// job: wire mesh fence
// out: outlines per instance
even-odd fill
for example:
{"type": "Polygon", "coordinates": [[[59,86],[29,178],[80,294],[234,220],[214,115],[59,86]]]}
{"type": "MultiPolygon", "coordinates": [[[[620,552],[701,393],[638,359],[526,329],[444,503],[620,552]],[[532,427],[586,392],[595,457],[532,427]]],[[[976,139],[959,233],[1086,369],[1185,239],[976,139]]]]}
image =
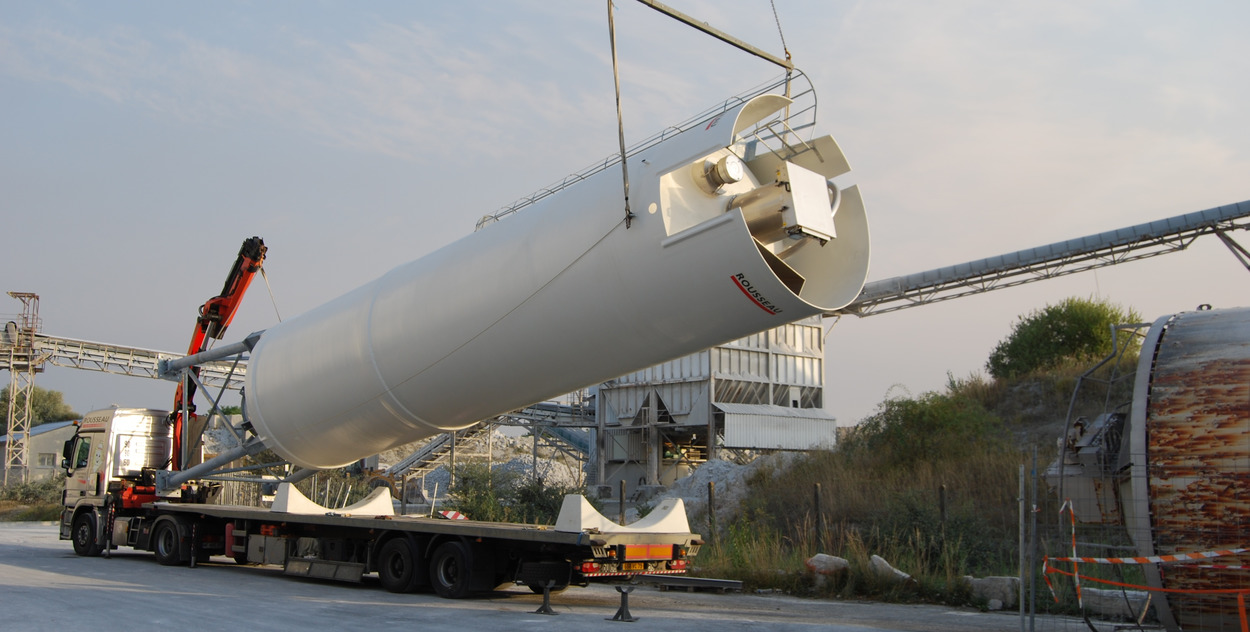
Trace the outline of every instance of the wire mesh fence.
{"type": "Polygon", "coordinates": [[[1198,311],[1119,329],[1127,341],[1140,341],[1141,358],[1133,357],[1136,344],[1126,344],[1080,379],[1057,458],[1046,467],[1035,503],[1038,525],[1028,544],[1033,605],[1029,630],[1249,630],[1245,603],[1250,592],[1250,449],[1250,358],[1244,339],[1245,310],[1198,311]]]}

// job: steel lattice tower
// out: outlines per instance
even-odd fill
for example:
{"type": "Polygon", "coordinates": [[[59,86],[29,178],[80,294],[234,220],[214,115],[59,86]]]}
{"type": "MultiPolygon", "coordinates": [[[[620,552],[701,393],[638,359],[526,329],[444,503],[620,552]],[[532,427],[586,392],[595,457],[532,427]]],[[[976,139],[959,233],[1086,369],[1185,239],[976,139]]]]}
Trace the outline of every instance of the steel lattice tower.
{"type": "Polygon", "coordinates": [[[6,324],[3,341],[8,349],[7,356],[1,359],[10,373],[9,394],[7,410],[7,432],[8,440],[5,445],[4,484],[14,481],[27,482],[29,470],[29,455],[28,447],[32,413],[32,402],[35,374],[42,371],[42,364],[34,349],[34,338],[40,326],[38,311],[39,298],[37,294],[26,292],[7,292],[10,296],[23,302],[23,310],[19,322],[6,324]]]}

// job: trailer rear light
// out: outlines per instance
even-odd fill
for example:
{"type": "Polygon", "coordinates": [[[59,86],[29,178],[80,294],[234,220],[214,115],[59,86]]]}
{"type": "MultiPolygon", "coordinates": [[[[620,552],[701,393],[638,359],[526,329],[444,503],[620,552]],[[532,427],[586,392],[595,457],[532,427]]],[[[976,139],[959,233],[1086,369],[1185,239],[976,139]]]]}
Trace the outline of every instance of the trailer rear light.
{"type": "Polygon", "coordinates": [[[585,574],[588,573],[597,573],[600,569],[600,564],[595,562],[583,562],[581,566],[581,572],[585,574]]]}
{"type": "Polygon", "coordinates": [[[684,570],[687,568],[687,564],[686,560],[673,560],[667,563],[670,570],[684,570]]]}

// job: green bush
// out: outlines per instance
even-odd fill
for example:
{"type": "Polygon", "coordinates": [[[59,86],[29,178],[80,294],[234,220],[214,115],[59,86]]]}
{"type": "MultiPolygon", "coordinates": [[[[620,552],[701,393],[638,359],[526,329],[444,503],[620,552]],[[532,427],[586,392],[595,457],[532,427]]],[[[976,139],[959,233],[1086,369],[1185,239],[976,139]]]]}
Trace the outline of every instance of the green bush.
{"type": "Polygon", "coordinates": [[[30,504],[51,503],[60,504],[64,478],[59,476],[55,476],[34,482],[12,484],[0,488],[0,501],[9,501],[21,504],[30,504]]]}
{"type": "Polygon", "coordinates": [[[861,422],[842,444],[841,451],[856,452],[875,463],[905,466],[918,461],[956,459],[984,449],[984,443],[1003,444],[1001,421],[986,410],[979,400],[959,393],[942,393],[930,392],[915,398],[895,398],[882,402],[875,413],[861,422]]]}
{"type": "Polygon", "coordinates": [[[497,522],[517,522],[529,524],[554,524],[562,507],[564,496],[570,494],[586,495],[584,488],[549,485],[543,479],[500,469],[491,469],[484,461],[471,461],[458,464],[453,471],[454,483],[447,508],[456,510],[474,520],[497,522]]]}
{"type": "Polygon", "coordinates": [[[963,605],[969,599],[961,580],[964,575],[998,575],[1015,573],[1016,500],[1017,473],[1022,457],[1000,419],[988,411],[975,394],[987,389],[954,381],[946,392],[887,400],[833,451],[809,453],[794,460],[787,468],[760,468],[748,481],[750,488],[742,513],[698,562],[708,575],[750,579],[759,587],[782,586],[789,590],[795,574],[804,572],[803,559],[818,552],[841,556],[851,562],[848,571],[813,593],[843,597],[866,596],[889,600],[926,600],[963,605]],[[871,554],[880,555],[917,580],[914,584],[898,585],[880,579],[868,567],[871,554]],[[773,579],[746,571],[754,567],[787,571],[773,579]],[[815,515],[814,483],[820,483],[821,515],[815,515]],[[747,538],[742,526],[749,524],[754,537],[747,538]]]}
{"type": "MultiPolygon", "coordinates": [[[[1138,322],[1142,318],[1133,309],[1126,310],[1104,299],[1088,299],[1068,298],[1055,305],[1050,305],[1019,317],[1010,334],[996,345],[985,365],[991,376],[1002,379],[1019,377],[1036,371],[1050,368],[1067,359],[1088,360],[1106,357],[1113,349],[1112,325],[1138,322]]],[[[1134,337],[1128,344],[1140,344],[1134,337]]]]}
{"type": "Polygon", "coordinates": [[[0,488],[0,520],[11,521],[45,521],[58,519],[61,507],[61,496],[64,478],[59,476],[28,483],[11,484],[0,488]]]}
{"type": "Polygon", "coordinates": [[[584,490],[547,485],[543,479],[523,476],[524,482],[515,486],[513,499],[514,521],[532,524],[554,524],[558,518],[565,494],[580,493],[584,490]]]}
{"type": "Polygon", "coordinates": [[[510,498],[517,481],[515,473],[501,470],[493,471],[485,462],[460,462],[453,470],[453,483],[448,508],[456,510],[474,520],[497,522],[511,521],[512,510],[510,498]]]}

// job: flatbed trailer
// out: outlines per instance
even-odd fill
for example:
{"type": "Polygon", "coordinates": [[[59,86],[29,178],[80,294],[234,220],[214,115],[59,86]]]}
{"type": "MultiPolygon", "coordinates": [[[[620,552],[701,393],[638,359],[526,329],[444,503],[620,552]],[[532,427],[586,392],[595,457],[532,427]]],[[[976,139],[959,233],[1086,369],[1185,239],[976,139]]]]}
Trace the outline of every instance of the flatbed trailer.
{"type": "MultiPolygon", "coordinates": [[[[294,513],[255,507],[174,502],[152,502],[137,510],[123,510],[121,516],[111,501],[100,506],[87,502],[66,513],[61,520],[61,539],[72,539],[79,555],[93,555],[122,546],[153,552],[161,565],[193,565],[221,555],[242,564],[278,564],[290,575],[359,583],[366,573],[376,572],[383,587],[392,592],[435,592],[446,598],[460,598],[508,583],[525,584],[537,593],[548,587],[552,592],[598,580],[665,574],[682,574],[702,543],[697,535],[686,533],[603,532],[596,528],[571,532],[552,526],[442,519],[419,516],[368,515],[331,511],[320,514],[294,513]]],[[[678,500],[675,510],[684,512],[678,500]]]]}
{"type": "MultiPolygon", "coordinates": [[[[413,516],[357,515],[330,511],[321,515],[287,513],[249,507],[162,502],[154,504],[147,515],[128,520],[125,545],[153,551],[161,564],[183,564],[220,554],[245,564],[275,564],[284,566],[286,574],[358,582],[365,573],[377,571],[381,585],[392,592],[433,591],[446,598],[460,598],[508,583],[524,584],[539,593],[549,581],[553,591],[598,580],[660,574],[682,574],[702,543],[697,535],[686,533],[663,534],[640,532],[603,533],[596,529],[568,533],[553,526],[459,520],[413,516]]],[[[121,544],[115,527],[113,543],[121,544]]]]}
{"type": "Polygon", "coordinates": [[[170,431],[167,412],[149,409],[110,409],[89,413],[65,448],[66,487],[60,524],[60,538],[72,541],[77,554],[91,557],[121,546],[153,552],[161,565],[195,564],[222,555],[242,564],[275,564],[291,575],[359,582],[364,574],[376,572],[383,587],[393,592],[432,591],[449,598],[460,598],[510,582],[524,584],[539,592],[610,578],[683,573],[703,541],[691,533],[681,499],[666,500],[644,519],[628,526],[617,525],[600,514],[582,496],[566,496],[555,526],[531,525],[395,515],[388,487],[379,487],[365,500],[341,509],[324,508],[305,497],[290,481],[281,483],[269,508],[216,504],[220,487],[211,481],[193,480],[169,491],[152,482],[161,471],[151,467],[167,458],[170,431]]]}

